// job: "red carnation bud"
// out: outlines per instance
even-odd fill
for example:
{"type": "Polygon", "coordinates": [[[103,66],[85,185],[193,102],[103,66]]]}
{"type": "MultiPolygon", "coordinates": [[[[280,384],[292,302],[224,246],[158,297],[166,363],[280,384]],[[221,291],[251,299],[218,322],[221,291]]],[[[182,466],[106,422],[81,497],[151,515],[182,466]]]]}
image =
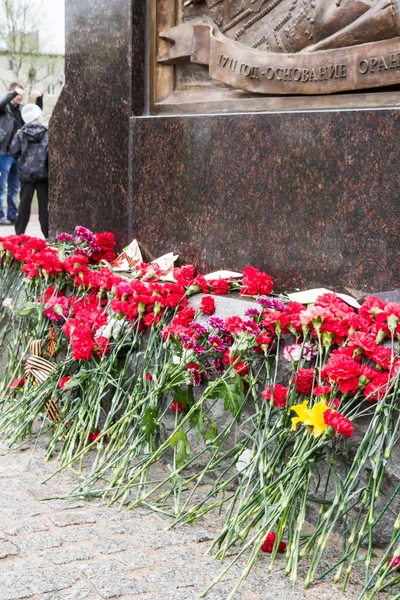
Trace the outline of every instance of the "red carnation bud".
{"type": "MultiPolygon", "coordinates": [[[[276,538],[276,534],[274,532],[270,532],[266,537],[261,547],[261,551],[268,553],[272,553],[275,543],[276,538]]],[[[277,548],[278,553],[283,553],[285,550],[287,546],[285,542],[281,541],[280,543],[279,541],[278,550],[277,548]]]]}

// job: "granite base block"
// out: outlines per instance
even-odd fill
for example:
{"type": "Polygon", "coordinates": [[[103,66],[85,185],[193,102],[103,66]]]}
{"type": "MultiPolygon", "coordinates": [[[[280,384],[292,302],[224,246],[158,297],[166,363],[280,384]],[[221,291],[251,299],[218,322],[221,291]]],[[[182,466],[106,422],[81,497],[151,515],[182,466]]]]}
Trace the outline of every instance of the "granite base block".
{"type": "Polygon", "coordinates": [[[131,118],[132,233],[154,256],[170,251],[179,253],[183,262],[193,263],[204,272],[221,268],[240,270],[248,264],[267,271],[273,276],[278,291],[320,286],[342,291],[346,288],[367,292],[397,288],[400,277],[399,255],[400,231],[398,212],[400,111],[396,110],[267,113],[131,118]]]}

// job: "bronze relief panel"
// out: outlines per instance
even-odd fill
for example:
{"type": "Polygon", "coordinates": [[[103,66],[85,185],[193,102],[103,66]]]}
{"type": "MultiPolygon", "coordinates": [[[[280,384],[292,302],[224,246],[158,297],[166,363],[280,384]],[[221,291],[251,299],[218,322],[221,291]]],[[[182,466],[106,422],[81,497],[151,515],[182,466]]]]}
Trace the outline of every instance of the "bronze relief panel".
{"type": "Polygon", "coordinates": [[[320,108],[362,106],[386,106],[399,104],[400,64],[400,0],[152,0],[151,71],[151,107],[154,112],[184,112],[236,110],[276,110],[290,108],[320,108]]]}

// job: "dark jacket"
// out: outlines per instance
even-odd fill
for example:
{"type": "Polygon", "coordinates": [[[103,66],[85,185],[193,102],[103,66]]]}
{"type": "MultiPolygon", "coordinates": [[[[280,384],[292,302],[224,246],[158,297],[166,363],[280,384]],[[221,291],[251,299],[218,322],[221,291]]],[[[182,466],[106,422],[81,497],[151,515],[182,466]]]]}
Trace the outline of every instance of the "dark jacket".
{"type": "MultiPolygon", "coordinates": [[[[8,152],[14,136],[19,128],[24,124],[21,116],[22,105],[14,107],[9,103],[19,94],[14,90],[8,93],[4,98],[0,100],[0,153],[8,152]]],[[[36,101],[36,103],[42,110],[43,106],[43,97],[41,96],[36,101]]]]}
{"type": "Polygon", "coordinates": [[[10,148],[10,152],[15,159],[19,161],[19,178],[22,183],[32,183],[48,180],[48,131],[43,125],[35,124],[28,124],[23,127],[15,136],[10,148]]]}

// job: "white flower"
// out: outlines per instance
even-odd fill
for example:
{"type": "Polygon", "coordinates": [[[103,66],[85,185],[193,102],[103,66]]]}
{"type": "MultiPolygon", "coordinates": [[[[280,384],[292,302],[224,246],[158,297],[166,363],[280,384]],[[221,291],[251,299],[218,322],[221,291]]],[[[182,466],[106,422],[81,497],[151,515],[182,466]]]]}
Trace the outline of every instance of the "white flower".
{"type": "Polygon", "coordinates": [[[12,305],[12,303],[13,299],[10,297],[3,299],[2,306],[4,307],[8,307],[12,305]]]}
{"type": "Polygon", "coordinates": [[[311,345],[308,341],[303,344],[294,344],[287,346],[283,349],[283,357],[289,362],[298,362],[302,358],[309,362],[318,354],[318,350],[317,346],[311,345]]]}
{"type": "Polygon", "coordinates": [[[240,472],[244,471],[250,463],[252,457],[252,453],[249,449],[245,449],[241,454],[236,464],[236,469],[240,472]]]}

